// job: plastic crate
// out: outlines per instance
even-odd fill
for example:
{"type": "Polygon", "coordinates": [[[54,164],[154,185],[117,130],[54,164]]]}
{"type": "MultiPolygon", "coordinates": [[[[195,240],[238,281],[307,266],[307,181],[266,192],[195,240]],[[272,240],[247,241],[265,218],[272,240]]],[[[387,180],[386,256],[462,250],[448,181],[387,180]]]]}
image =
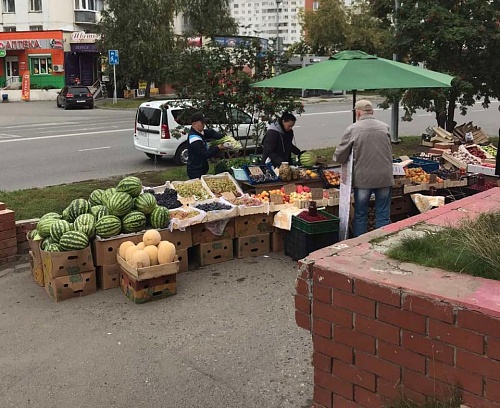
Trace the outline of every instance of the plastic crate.
{"type": "MultiPolygon", "coordinates": [[[[435,161],[429,160],[424,159],[416,157],[410,157],[410,158],[413,162],[412,164],[408,165],[408,168],[415,168],[419,167],[423,170],[428,173],[430,173],[439,169],[439,163],[435,161]]],[[[392,161],[396,163],[398,163],[402,161],[400,159],[396,159],[392,161]]]]}
{"type": "Polygon", "coordinates": [[[276,182],[280,181],[279,177],[275,173],[271,165],[256,164],[258,165],[243,165],[243,168],[250,184],[253,185],[268,183],[276,182]],[[262,174],[261,178],[257,179],[250,176],[256,176],[252,173],[258,173],[262,174]],[[257,169],[257,172],[254,172],[253,169],[257,169]]]}
{"type": "Polygon", "coordinates": [[[337,231],[309,234],[299,230],[293,225],[289,233],[285,235],[284,242],[284,253],[295,261],[307,257],[310,253],[327,246],[335,244],[339,241],[339,233],[337,229],[337,231]]]}
{"type": "Polygon", "coordinates": [[[323,210],[318,210],[318,214],[320,214],[328,218],[328,220],[321,221],[315,222],[308,222],[296,216],[292,216],[292,227],[311,235],[337,231],[338,233],[339,227],[339,218],[323,210]]]}

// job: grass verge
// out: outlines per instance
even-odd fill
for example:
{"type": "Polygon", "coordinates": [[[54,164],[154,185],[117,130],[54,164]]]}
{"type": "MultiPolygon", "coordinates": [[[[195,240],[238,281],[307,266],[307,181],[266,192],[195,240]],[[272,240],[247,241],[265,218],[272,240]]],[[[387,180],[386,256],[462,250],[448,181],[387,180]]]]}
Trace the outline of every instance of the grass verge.
{"type": "Polygon", "coordinates": [[[422,237],[412,237],[402,240],[401,244],[388,251],[387,256],[405,262],[410,262],[430,267],[437,267],[448,271],[468,274],[485,278],[500,280],[500,211],[480,214],[476,220],[465,219],[456,227],[449,227],[437,232],[428,232],[422,237]]]}

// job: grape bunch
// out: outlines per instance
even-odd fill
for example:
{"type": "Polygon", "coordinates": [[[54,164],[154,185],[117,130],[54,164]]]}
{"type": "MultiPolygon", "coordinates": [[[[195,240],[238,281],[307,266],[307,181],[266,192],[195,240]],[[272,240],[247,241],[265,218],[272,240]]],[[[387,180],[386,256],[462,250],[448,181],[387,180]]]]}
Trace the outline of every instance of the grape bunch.
{"type": "Polygon", "coordinates": [[[182,203],[178,200],[177,191],[170,188],[166,188],[163,193],[156,193],[153,189],[149,189],[145,191],[150,193],[154,195],[157,201],[158,205],[166,207],[168,209],[178,208],[182,206],[182,203]]]}
{"type": "Polygon", "coordinates": [[[226,210],[230,210],[234,207],[232,207],[226,204],[218,202],[211,202],[213,203],[208,203],[196,205],[195,208],[197,208],[206,212],[213,211],[226,210]]]}

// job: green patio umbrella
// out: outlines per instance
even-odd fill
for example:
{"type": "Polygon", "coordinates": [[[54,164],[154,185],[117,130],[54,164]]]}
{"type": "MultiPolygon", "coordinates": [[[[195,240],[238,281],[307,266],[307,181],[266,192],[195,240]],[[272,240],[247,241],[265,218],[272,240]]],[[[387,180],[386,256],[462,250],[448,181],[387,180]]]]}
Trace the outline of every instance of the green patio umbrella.
{"type": "Polygon", "coordinates": [[[385,89],[434,88],[451,87],[452,76],[395,61],[373,56],[361,51],[341,51],[325,61],[252,84],[256,87],[267,87],[297,89],[344,90],[353,92],[353,108],[356,100],[356,90],[385,89]]]}

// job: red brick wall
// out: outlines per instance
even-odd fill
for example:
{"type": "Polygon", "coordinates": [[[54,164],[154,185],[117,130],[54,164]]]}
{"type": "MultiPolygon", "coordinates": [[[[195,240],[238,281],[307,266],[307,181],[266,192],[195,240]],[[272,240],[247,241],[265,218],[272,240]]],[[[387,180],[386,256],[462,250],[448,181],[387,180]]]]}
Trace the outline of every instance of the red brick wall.
{"type": "Polygon", "coordinates": [[[296,285],[295,310],[296,324],[312,333],[314,374],[314,407],[381,407],[403,395],[418,402],[435,397],[445,397],[451,394],[453,385],[457,385],[463,392],[464,403],[471,407],[500,407],[500,318],[467,308],[462,304],[455,304],[411,291],[340,273],[331,268],[327,270],[315,266],[313,261],[300,261],[296,285]]]}
{"type": "Polygon", "coordinates": [[[16,259],[17,249],[16,227],[15,220],[15,216],[14,212],[6,208],[5,203],[0,203],[0,265],[10,262],[16,259]]]}

